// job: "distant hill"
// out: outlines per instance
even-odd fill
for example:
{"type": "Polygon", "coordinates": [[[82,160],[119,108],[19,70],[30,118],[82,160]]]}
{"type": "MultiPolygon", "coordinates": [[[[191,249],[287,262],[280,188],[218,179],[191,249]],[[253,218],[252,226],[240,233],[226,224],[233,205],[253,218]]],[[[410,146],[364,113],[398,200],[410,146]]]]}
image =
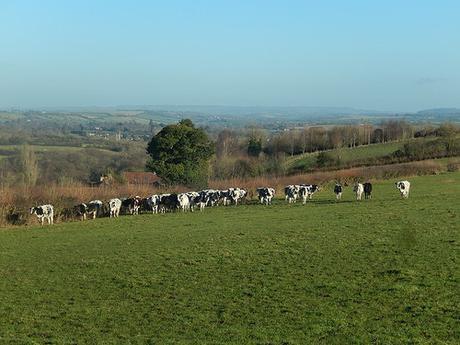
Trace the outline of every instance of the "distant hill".
{"type": "Polygon", "coordinates": [[[389,119],[402,119],[415,123],[429,123],[437,124],[448,121],[460,123],[460,108],[448,108],[428,109],[410,113],[394,113],[376,110],[368,110],[349,107],[265,106],[186,105],[122,105],[103,107],[66,107],[52,108],[48,107],[31,110],[23,109],[12,109],[0,112],[0,125],[12,126],[18,128],[65,128],[72,131],[100,131],[117,132],[126,128],[138,135],[150,135],[153,127],[160,128],[167,124],[174,123],[184,118],[190,118],[199,126],[217,129],[222,128],[243,128],[249,125],[256,125],[271,130],[282,130],[286,128],[306,125],[335,125],[365,123],[377,124],[389,119]]]}
{"type": "Polygon", "coordinates": [[[118,109],[123,110],[130,110],[134,109],[145,110],[163,111],[184,112],[191,112],[205,114],[207,114],[241,116],[259,114],[259,115],[274,114],[299,115],[339,115],[374,114],[389,114],[386,112],[375,110],[366,110],[347,107],[319,107],[297,106],[236,106],[214,105],[140,105],[138,106],[119,106],[118,109]]]}
{"type": "Polygon", "coordinates": [[[458,108],[436,108],[432,109],[429,109],[418,111],[417,114],[428,115],[460,115],[460,109],[458,108]]]}

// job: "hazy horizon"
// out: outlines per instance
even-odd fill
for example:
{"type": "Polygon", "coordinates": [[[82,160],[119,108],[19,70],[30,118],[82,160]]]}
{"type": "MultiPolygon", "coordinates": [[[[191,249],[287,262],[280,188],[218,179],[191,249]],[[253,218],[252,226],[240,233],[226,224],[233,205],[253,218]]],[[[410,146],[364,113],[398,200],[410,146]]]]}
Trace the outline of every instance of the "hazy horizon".
{"type": "Polygon", "coordinates": [[[237,1],[217,3],[212,1],[170,1],[163,3],[140,1],[125,3],[119,1],[62,3],[48,0],[43,2],[18,1],[0,4],[0,34],[2,38],[2,53],[0,57],[0,108],[35,108],[145,106],[310,107],[339,107],[391,112],[415,112],[423,109],[460,107],[458,92],[460,88],[460,22],[457,17],[460,9],[460,3],[453,1],[388,1],[384,3],[372,3],[358,0],[321,3],[312,1],[291,1],[282,3],[274,1],[237,1]]]}

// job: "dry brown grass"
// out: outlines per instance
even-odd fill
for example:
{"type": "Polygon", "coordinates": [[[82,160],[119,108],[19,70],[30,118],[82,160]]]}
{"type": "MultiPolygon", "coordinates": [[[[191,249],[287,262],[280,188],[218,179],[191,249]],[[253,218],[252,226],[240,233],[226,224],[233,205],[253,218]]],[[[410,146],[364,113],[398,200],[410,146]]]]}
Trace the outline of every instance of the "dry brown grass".
{"type": "Polygon", "coordinates": [[[350,184],[357,181],[376,180],[380,180],[419,175],[436,174],[446,170],[445,166],[434,160],[415,162],[377,166],[352,168],[340,170],[328,171],[320,171],[312,173],[287,176],[267,176],[248,179],[234,179],[215,181],[210,181],[210,187],[220,189],[230,186],[237,186],[251,190],[264,186],[269,186],[280,189],[287,185],[304,183],[321,185],[333,181],[337,181],[350,184]]]}
{"type": "MultiPolygon", "coordinates": [[[[47,185],[32,187],[8,187],[0,188],[0,226],[15,224],[19,225],[35,223],[35,218],[29,216],[28,210],[32,205],[53,204],[57,217],[57,221],[66,220],[65,214],[67,210],[80,203],[96,199],[105,200],[116,197],[126,197],[138,195],[144,197],[157,193],[187,191],[188,188],[181,186],[174,186],[167,188],[154,188],[150,186],[138,185],[114,185],[94,188],[78,184],[71,184],[67,185],[47,185]]],[[[334,171],[321,171],[313,173],[288,176],[268,176],[244,179],[217,180],[209,182],[209,188],[224,189],[237,186],[246,189],[250,192],[250,196],[255,197],[254,192],[256,188],[263,186],[272,186],[280,192],[284,186],[291,184],[309,183],[322,185],[334,181],[351,184],[356,181],[379,180],[419,175],[436,174],[446,170],[446,164],[442,164],[434,160],[378,166],[354,168],[334,171]]]]}

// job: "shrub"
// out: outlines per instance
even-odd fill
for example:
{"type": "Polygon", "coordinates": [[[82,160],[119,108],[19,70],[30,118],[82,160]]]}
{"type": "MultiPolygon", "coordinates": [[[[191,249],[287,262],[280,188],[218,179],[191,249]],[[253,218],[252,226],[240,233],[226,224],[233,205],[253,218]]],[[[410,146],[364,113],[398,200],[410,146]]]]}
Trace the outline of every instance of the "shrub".
{"type": "Polygon", "coordinates": [[[450,172],[455,172],[459,171],[460,167],[460,163],[451,163],[447,165],[447,171],[450,172]]]}
{"type": "Polygon", "coordinates": [[[321,168],[324,167],[330,166],[334,164],[336,160],[332,156],[332,155],[326,152],[323,151],[319,153],[316,160],[316,165],[321,168]]]}

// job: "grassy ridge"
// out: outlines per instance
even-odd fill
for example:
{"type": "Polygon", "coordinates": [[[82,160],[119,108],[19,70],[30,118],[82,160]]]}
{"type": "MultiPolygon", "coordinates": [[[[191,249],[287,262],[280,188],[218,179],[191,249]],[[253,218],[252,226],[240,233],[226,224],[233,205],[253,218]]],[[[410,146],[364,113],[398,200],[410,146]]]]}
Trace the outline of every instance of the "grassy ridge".
{"type": "MultiPolygon", "coordinates": [[[[412,139],[407,141],[393,142],[375,144],[359,146],[355,148],[344,148],[325,151],[335,158],[339,157],[342,164],[344,164],[355,161],[360,161],[368,159],[377,159],[391,154],[397,150],[402,148],[406,142],[423,142],[435,140],[435,138],[422,138],[412,139]]],[[[303,170],[315,167],[318,154],[318,152],[308,153],[291,157],[286,162],[286,167],[290,170],[303,170]]]]}
{"type": "Polygon", "coordinates": [[[279,204],[268,207],[257,205],[208,209],[203,213],[129,217],[62,224],[53,227],[6,230],[0,231],[0,305],[0,342],[11,343],[121,343],[125,344],[228,343],[301,344],[310,343],[422,343],[431,342],[458,343],[459,335],[457,328],[458,306],[459,193],[460,173],[412,178],[412,194],[410,200],[400,200],[392,181],[374,185],[373,201],[353,202],[351,190],[347,188],[342,202],[336,204],[330,191],[322,191],[307,206],[279,204]]]}

